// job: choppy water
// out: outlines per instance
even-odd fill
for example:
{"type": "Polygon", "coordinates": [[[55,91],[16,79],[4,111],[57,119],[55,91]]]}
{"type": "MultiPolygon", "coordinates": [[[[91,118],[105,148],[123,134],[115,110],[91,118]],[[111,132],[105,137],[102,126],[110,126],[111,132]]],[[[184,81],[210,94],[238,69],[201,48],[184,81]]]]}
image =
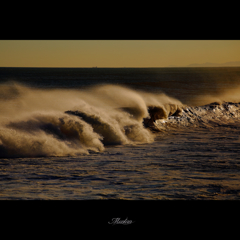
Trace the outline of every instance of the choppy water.
{"type": "MultiPolygon", "coordinates": [[[[207,122],[204,127],[194,124],[185,126],[177,125],[168,126],[174,119],[165,117],[167,127],[158,132],[154,132],[142,124],[143,118],[147,118],[149,105],[161,108],[164,113],[169,114],[169,106],[200,106],[214,102],[222,103],[222,101],[240,102],[239,92],[240,68],[181,68],[147,69],[46,69],[0,68],[0,107],[0,199],[128,199],[132,200],[149,199],[239,199],[240,194],[239,135],[240,128],[237,108],[233,112],[221,112],[221,124],[216,124],[216,117],[200,118],[207,122]],[[71,115],[65,111],[76,111],[71,115]]],[[[175,121],[181,121],[180,117],[175,121]]],[[[220,108],[215,110],[214,115],[220,108]]]]}

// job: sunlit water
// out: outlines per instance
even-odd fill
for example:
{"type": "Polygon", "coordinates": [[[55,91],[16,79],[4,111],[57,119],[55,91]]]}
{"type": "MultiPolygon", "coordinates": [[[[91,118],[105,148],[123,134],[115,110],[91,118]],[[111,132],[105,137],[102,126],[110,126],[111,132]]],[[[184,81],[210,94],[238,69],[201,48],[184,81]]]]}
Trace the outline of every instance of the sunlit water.
{"type": "MultiPolygon", "coordinates": [[[[45,135],[41,135],[43,143],[34,148],[31,144],[35,143],[39,133],[46,130],[38,123],[51,124],[62,127],[61,122],[50,120],[52,115],[52,106],[57,108],[59,114],[61,107],[52,104],[50,108],[44,111],[48,118],[35,117],[33,122],[32,112],[37,109],[28,108],[27,115],[22,116],[21,121],[10,110],[5,118],[1,117],[1,138],[2,144],[0,149],[2,156],[0,160],[0,199],[77,199],[81,200],[96,199],[115,199],[138,200],[149,199],[161,200],[194,199],[235,200],[240,198],[240,175],[239,138],[240,126],[238,120],[234,123],[213,128],[182,128],[152,134],[154,140],[149,140],[136,141],[128,136],[120,138],[122,142],[117,144],[106,144],[91,132],[89,136],[95,136],[95,145],[79,146],[79,153],[76,149],[78,145],[72,139],[72,135],[67,134],[68,139],[53,135],[57,128],[47,128],[45,135]],[[21,155],[12,157],[13,152],[9,152],[9,149],[21,155]],[[104,147],[100,152],[96,150],[100,145],[104,147]],[[66,144],[62,145],[55,149],[56,144],[66,144]],[[58,150],[66,146],[65,151],[58,150]],[[31,135],[32,140],[26,145],[31,135]],[[20,147],[26,146],[24,152],[20,147]],[[16,136],[8,135],[9,131],[16,136]],[[50,148],[45,147],[49,142],[50,148]],[[15,120],[8,121],[10,117],[15,120]],[[75,153],[71,155],[71,149],[75,153]],[[50,156],[55,154],[60,156],[50,156]],[[53,152],[49,151],[53,148],[53,152]]],[[[175,98],[185,104],[195,101],[193,105],[209,103],[208,99],[217,99],[229,97],[229,93],[238,87],[240,68],[221,68],[218,72],[216,68],[206,69],[189,69],[184,69],[131,69],[120,70],[108,69],[95,69],[81,70],[73,70],[59,69],[54,71],[41,69],[0,69],[0,77],[3,86],[9,85],[8,80],[13,80],[19,84],[24,84],[31,87],[37,87],[43,91],[44,99],[50,95],[45,95],[46,88],[71,89],[72,85],[81,88],[86,82],[91,86],[100,83],[116,84],[130,82],[129,86],[135,91],[144,90],[156,94],[160,88],[168,96],[175,98]],[[68,77],[67,73],[72,75],[69,82],[68,77]],[[199,83],[200,75],[203,80],[199,83]],[[213,80],[212,85],[209,80],[213,80]]],[[[25,99],[34,103],[34,93],[25,99]]],[[[148,134],[143,127],[138,129],[144,135],[148,134]]],[[[20,107],[19,113],[26,110],[23,103],[20,107]]],[[[38,106],[42,111],[42,104],[32,104],[33,108],[38,106]]],[[[5,97],[3,102],[7,104],[10,100],[5,97]]],[[[21,94],[22,85],[16,87],[21,94]]],[[[132,118],[123,124],[133,123],[132,118]]],[[[233,100],[238,100],[236,91],[233,100]]],[[[123,120],[119,121],[120,126],[123,120]]],[[[64,117],[60,116],[55,119],[64,117]]]]}

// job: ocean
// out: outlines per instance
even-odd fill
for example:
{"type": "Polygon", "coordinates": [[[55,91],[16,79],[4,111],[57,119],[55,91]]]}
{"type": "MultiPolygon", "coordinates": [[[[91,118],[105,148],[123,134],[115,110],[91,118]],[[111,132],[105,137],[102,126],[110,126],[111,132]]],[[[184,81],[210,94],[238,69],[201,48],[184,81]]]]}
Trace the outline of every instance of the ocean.
{"type": "Polygon", "coordinates": [[[135,200],[236,200],[240,199],[240,85],[240,67],[218,67],[214,68],[0,68],[0,200],[89,200],[112,199],[135,200]]]}

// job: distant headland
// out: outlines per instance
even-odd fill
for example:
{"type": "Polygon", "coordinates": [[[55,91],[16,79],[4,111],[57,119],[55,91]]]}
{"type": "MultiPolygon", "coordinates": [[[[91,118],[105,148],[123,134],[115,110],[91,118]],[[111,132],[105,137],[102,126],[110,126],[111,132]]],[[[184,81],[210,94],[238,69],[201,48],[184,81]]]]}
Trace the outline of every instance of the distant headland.
{"type": "Polygon", "coordinates": [[[222,63],[218,64],[220,63],[215,63],[207,62],[202,64],[198,64],[196,63],[187,65],[186,67],[240,67],[240,61],[237,61],[233,62],[228,62],[222,63]]]}
{"type": "Polygon", "coordinates": [[[214,63],[208,62],[200,64],[196,63],[191,64],[183,66],[171,65],[166,66],[170,68],[187,67],[240,67],[240,61],[231,61],[233,62],[218,63],[214,63]]]}

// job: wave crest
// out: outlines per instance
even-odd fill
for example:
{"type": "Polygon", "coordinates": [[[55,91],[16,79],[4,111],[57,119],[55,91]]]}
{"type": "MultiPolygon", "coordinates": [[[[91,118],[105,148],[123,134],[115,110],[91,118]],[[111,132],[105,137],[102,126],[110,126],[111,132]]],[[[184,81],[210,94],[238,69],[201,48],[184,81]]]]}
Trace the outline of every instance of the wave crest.
{"type": "Polygon", "coordinates": [[[79,154],[88,154],[89,150],[97,152],[102,151],[106,145],[146,143],[154,141],[153,134],[142,125],[143,118],[148,116],[147,106],[142,96],[136,91],[119,86],[108,85],[81,90],[48,90],[32,89],[12,82],[9,86],[0,86],[0,91],[5,91],[5,97],[0,99],[1,112],[0,121],[0,157],[25,157],[78,155],[79,154]]]}
{"type": "Polygon", "coordinates": [[[221,103],[217,102],[213,102],[213,103],[202,106],[195,107],[185,106],[179,111],[177,115],[170,116],[166,119],[157,119],[151,127],[156,130],[161,131],[185,127],[191,127],[212,128],[222,126],[229,126],[232,124],[236,125],[236,123],[239,124],[240,116],[240,103],[226,102],[221,103]]]}

